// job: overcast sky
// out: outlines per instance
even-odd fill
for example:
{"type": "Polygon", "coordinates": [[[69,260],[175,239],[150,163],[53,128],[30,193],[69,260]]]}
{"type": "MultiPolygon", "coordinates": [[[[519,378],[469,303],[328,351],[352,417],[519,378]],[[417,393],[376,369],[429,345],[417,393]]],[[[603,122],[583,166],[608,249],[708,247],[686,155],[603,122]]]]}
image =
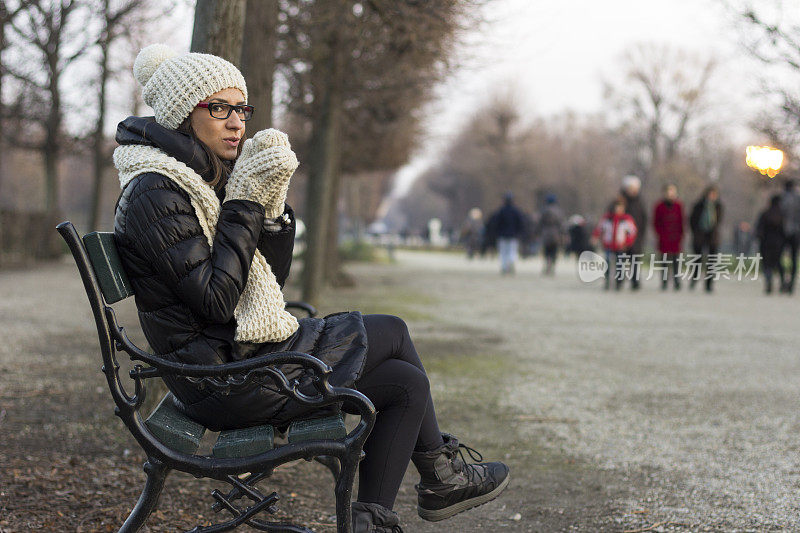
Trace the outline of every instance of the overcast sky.
{"type": "Polygon", "coordinates": [[[517,84],[538,111],[546,113],[570,108],[581,111],[596,111],[601,104],[600,77],[614,72],[617,58],[626,47],[639,42],[669,43],[698,52],[719,54],[730,50],[731,40],[723,36],[727,18],[715,0],[562,0],[555,2],[524,0],[495,0],[485,14],[489,22],[468,37],[467,53],[475,56],[475,65],[459,77],[458,86],[471,79],[473,96],[479,97],[500,80],[517,84]]]}
{"type": "MultiPolygon", "coordinates": [[[[553,114],[569,109],[580,112],[596,112],[602,108],[602,79],[609,79],[619,72],[619,58],[627,47],[643,42],[667,44],[699,54],[716,56],[720,63],[716,83],[716,111],[720,120],[731,124],[731,130],[742,143],[749,134],[746,126],[758,108],[750,102],[759,85],[759,77],[755,71],[764,68],[742,52],[740,32],[723,0],[561,0],[554,2],[535,0],[494,0],[486,11],[487,24],[467,35],[463,53],[466,65],[440,90],[441,98],[430,109],[427,128],[429,136],[425,146],[409,165],[399,172],[396,193],[403,193],[412,180],[430,164],[473,111],[504,87],[511,87],[523,107],[531,114],[553,114]]],[[[800,7],[787,8],[794,20],[800,20],[800,7]]]]}

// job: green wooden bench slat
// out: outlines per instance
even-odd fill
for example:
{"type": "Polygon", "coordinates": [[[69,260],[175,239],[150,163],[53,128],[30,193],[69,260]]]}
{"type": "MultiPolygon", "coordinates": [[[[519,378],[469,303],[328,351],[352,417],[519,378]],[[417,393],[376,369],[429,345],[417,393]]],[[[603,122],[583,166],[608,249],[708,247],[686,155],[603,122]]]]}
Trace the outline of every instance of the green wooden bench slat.
{"type": "MultiPolygon", "coordinates": [[[[170,392],[162,400],[146,421],[147,426],[160,442],[172,449],[189,454],[194,454],[198,449],[206,428],[183,414],[175,406],[170,392]]],[[[212,451],[212,456],[219,458],[236,458],[252,456],[271,450],[274,446],[274,428],[268,424],[249,428],[221,431],[212,451]]],[[[288,428],[288,443],[294,443],[313,440],[343,439],[347,433],[342,415],[335,415],[323,418],[293,421],[288,428]]]]}
{"type": "Polygon", "coordinates": [[[273,448],[274,431],[272,426],[268,425],[259,426],[242,429],[222,431],[219,436],[212,450],[212,455],[221,458],[234,458],[251,456],[266,452],[273,448]]]}
{"type": "Polygon", "coordinates": [[[312,440],[341,439],[345,437],[347,433],[343,419],[341,415],[336,415],[323,418],[307,420],[300,420],[294,421],[290,424],[288,432],[288,442],[292,443],[312,440]]]}
{"type": "MultiPolygon", "coordinates": [[[[274,444],[274,430],[272,426],[266,425],[243,429],[222,431],[212,451],[213,456],[222,458],[243,457],[265,452],[273,448],[274,444]]],[[[338,415],[319,419],[294,421],[290,424],[288,432],[288,443],[294,443],[312,440],[333,439],[340,439],[346,437],[346,430],[342,416],[338,415]]]]}
{"type": "Polygon", "coordinates": [[[113,233],[105,232],[93,232],[83,236],[83,242],[97,277],[103,295],[107,303],[111,304],[122,300],[134,294],[133,290],[129,282],[121,263],[114,240],[113,233]]]}
{"type": "Polygon", "coordinates": [[[171,393],[168,393],[162,400],[146,421],[146,425],[159,441],[171,449],[188,454],[194,454],[197,450],[206,428],[179,412],[173,402],[171,393]]]}

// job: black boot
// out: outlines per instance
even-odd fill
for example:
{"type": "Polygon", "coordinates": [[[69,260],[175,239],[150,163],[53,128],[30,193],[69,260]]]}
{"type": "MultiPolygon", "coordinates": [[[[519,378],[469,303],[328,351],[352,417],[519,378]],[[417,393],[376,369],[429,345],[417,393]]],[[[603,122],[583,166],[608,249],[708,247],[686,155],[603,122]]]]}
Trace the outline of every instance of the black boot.
{"type": "Polygon", "coordinates": [[[403,533],[397,514],[379,504],[356,502],[352,504],[352,519],[353,533],[403,533]]]}
{"type": "Polygon", "coordinates": [[[429,452],[414,452],[411,459],[421,475],[421,481],[416,487],[418,494],[418,515],[427,521],[439,521],[471,508],[493,500],[505,489],[509,480],[509,468],[500,462],[469,464],[465,463],[458,448],[466,448],[474,460],[481,461],[482,457],[474,450],[458,443],[457,438],[443,433],[444,446],[429,452]]]}

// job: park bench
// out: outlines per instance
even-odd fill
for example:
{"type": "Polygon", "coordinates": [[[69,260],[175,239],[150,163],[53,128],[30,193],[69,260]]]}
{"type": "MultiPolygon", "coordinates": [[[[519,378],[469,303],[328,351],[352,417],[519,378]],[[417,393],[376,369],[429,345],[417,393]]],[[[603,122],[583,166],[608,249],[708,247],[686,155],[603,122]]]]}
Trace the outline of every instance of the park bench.
{"type": "MultiPolygon", "coordinates": [[[[277,512],[278,493],[265,494],[255,485],[270,476],[276,467],[297,459],[318,460],[330,468],[335,478],[337,533],[351,533],[350,507],[354,480],[363,445],[375,422],[375,409],[366,397],[352,389],[331,386],[328,382],[330,367],[312,355],[296,352],[280,352],[220,365],[196,365],[177,363],[159,357],[137,347],[118,324],[111,305],[133,294],[117,253],[112,233],[89,233],[81,239],[73,225],[67,221],[56,226],[74,257],[95,318],[106,379],[119,416],[147,455],[144,468],[147,478],[140,498],[119,531],[128,533],[138,531],[155,508],[166,478],[171,470],[183,471],[199,478],[210,478],[231,485],[226,491],[212,490],[214,512],[225,511],[231,515],[214,525],[197,525],[190,533],[205,533],[229,531],[244,523],[260,531],[283,532],[311,532],[307,528],[282,522],[269,521],[263,516],[277,512]],[[148,417],[139,412],[145,400],[147,379],[166,376],[177,377],[224,392],[255,383],[267,383],[277,387],[288,397],[309,406],[328,406],[346,401],[360,413],[360,421],[348,434],[342,416],[336,415],[316,419],[292,421],[281,445],[276,442],[277,428],[267,425],[220,432],[210,454],[199,454],[198,449],[206,428],[182,414],[175,406],[171,393],[167,394],[148,417]],[[278,366],[285,364],[300,365],[313,376],[314,394],[300,392],[297,380],[288,380],[278,366]],[[126,352],[134,364],[129,374],[133,382],[133,395],[129,394],[120,378],[117,351],[126,352]]],[[[314,308],[300,301],[287,304],[315,315],[314,308]]]]}

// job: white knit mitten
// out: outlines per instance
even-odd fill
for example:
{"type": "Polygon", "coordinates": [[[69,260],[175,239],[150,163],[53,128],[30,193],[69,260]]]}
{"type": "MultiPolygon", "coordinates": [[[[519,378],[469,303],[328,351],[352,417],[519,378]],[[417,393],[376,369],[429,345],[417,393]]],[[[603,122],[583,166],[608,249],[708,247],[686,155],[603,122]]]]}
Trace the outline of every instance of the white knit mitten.
{"type": "Polygon", "coordinates": [[[284,133],[274,129],[258,131],[253,138],[246,140],[226,186],[226,200],[241,199],[255,201],[265,206],[265,217],[276,218],[283,214],[290,179],[299,164],[295,154],[291,149],[288,137],[284,133]]]}

